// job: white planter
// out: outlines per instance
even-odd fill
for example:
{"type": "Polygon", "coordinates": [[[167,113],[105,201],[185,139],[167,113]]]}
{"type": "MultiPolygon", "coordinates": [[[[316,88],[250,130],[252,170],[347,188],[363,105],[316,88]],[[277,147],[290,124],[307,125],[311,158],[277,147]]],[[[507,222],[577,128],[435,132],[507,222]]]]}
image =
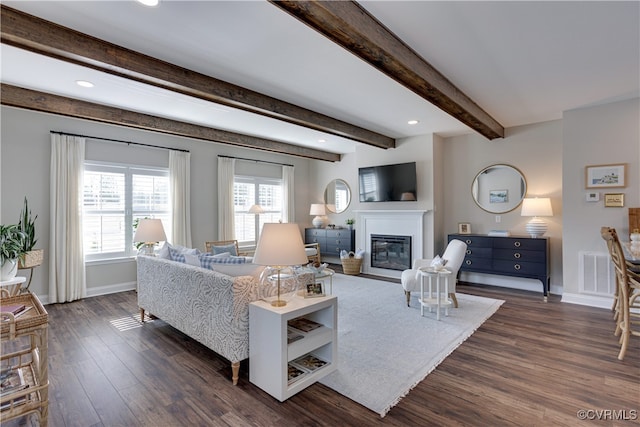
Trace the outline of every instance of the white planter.
{"type": "Polygon", "coordinates": [[[10,260],[6,259],[2,264],[0,268],[0,280],[3,281],[11,280],[16,276],[18,268],[18,260],[16,259],[10,260]]]}

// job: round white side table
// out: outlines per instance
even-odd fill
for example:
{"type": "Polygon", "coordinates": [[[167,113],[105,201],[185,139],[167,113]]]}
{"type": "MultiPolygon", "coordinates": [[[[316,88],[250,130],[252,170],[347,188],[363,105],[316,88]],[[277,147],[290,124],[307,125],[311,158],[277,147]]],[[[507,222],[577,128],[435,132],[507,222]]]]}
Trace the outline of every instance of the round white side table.
{"type": "Polygon", "coordinates": [[[446,269],[436,270],[432,268],[419,269],[421,275],[420,292],[421,316],[424,316],[424,307],[428,307],[431,313],[433,307],[436,307],[436,318],[439,322],[441,309],[444,308],[445,312],[445,316],[448,316],[448,309],[452,304],[448,297],[449,293],[448,288],[448,282],[451,271],[446,269]],[[425,298],[425,278],[428,279],[428,296],[425,298]],[[435,277],[435,295],[433,291],[433,280],[435,277]],[[444,286],[442,290],[441,286],[441,282],[444,281],[444,286]]]}

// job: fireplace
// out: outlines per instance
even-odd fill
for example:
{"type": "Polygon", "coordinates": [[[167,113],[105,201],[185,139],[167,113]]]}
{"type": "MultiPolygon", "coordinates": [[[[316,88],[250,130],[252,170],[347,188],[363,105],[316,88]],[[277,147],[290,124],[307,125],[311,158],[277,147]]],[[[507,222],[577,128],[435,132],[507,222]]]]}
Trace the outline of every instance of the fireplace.
{"type": "Polygon", "coordinates": [[[411,250],[412,246],[411,241],[411,236],[390,235],[376,234],[371,234],[371,267],[393,270],[405,270],[411,268],[412,256],[411,250]]]}

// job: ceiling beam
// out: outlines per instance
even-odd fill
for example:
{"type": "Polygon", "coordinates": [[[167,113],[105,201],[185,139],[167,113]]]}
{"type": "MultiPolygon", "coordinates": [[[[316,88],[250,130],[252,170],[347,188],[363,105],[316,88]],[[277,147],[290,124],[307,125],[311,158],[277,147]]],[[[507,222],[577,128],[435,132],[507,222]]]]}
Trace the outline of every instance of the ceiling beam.
{"type": "Polygon", "coordinates": [[[290,14],[409,89],[439,108],[483,135],[489,139],[504,138],[504,128],[494,119],[400,39],[378,21],[356,2],[346,1],[269,0],[271,3],[290,14]]]}
{"type": "Polygon", "coordinates": [[[3,43],[65,61],[95,69],[107,73],[230,107],[240,109],[297,125],[346,138],[362,143],[386,149],[395,147],[395,140],[389,137],[242,87],[145,55],[2,5],[1,6],[0,39],[3,43]]]}
{"type": "Polygon", "coordinates": [[[260,150],[306,158],[334,162],[338,162],[341,158],[340,154],[332,153],[314,149],[212,128],[204,126],[149,115],[75,99],[41,92],[1,83],[0,103],[3,105],[105,123],[190,138],[260,150]]]}

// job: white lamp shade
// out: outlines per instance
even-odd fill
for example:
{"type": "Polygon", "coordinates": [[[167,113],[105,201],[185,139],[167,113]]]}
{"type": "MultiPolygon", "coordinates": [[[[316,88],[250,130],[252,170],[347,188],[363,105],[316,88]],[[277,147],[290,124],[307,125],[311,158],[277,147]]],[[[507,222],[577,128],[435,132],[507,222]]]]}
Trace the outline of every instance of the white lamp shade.
{"type": "Polygon", "coordinates": [[[290,266],[306,264],[308,260],[299,228],[297,224],[293,223],[267,223],[263,226],[253,258],[253,263],[266,266],[290,266]]]}
{"type": "Polygon", "coordinates": [[[325,205],[323,204],[312,204],[310,210],[310,215],[322,216],[326,215],[325,205]]]}
{"type": "Polygon", "coordinates": [[[136,230],[133,241],[136,242],[143,242],[147,243],[165,241],[167,240],[165,232],[162,223],[161,219],[141,219],[136,230]]]}
{"type": "Polygon", "coordinates": [[[255,214],[260,214],[264,213],[264,209],[259,205],[258,204],[254,204],[249,208],[248,213],[255,214]]]}
{"type": "Polygon", "coordinates": [[[525,198],[522,203],[521,216],[553,216],[552,208],[550,198],[525,198]]]}

